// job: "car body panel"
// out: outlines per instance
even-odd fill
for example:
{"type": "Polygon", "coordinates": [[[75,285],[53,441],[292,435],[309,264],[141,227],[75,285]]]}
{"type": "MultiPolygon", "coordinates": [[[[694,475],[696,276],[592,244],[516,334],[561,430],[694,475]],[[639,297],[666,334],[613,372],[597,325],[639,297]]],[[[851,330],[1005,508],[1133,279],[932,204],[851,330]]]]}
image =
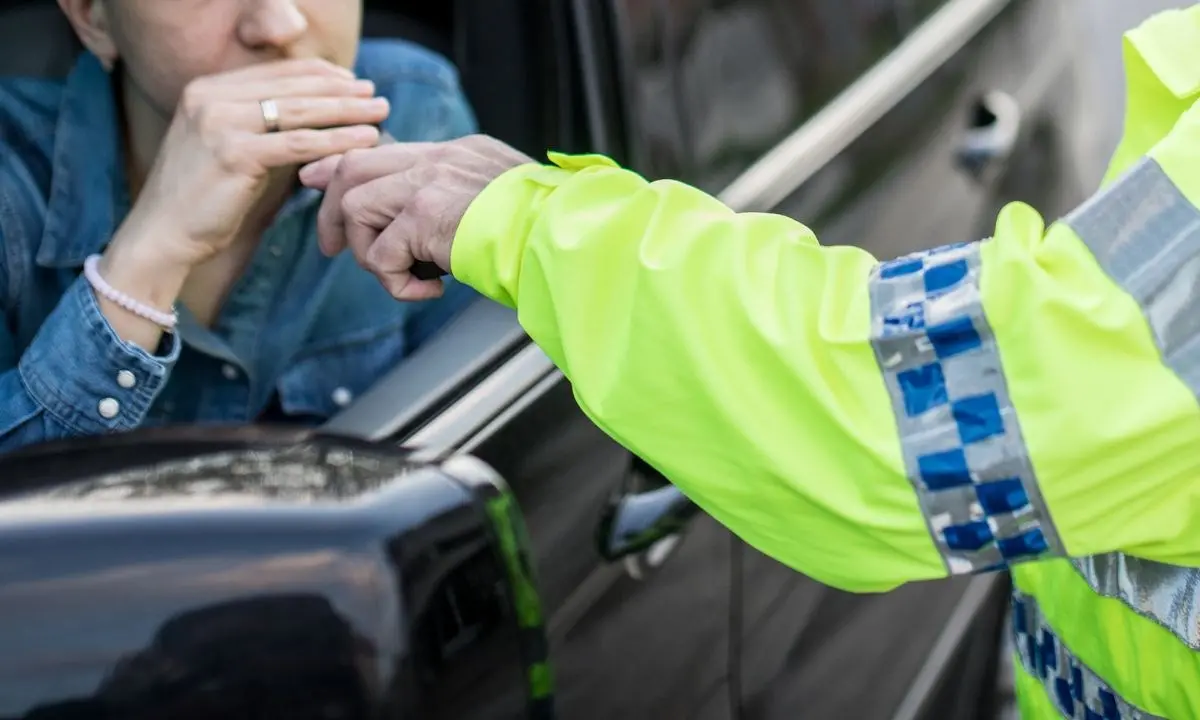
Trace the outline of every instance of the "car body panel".
{"type": "Polygon", "coordinates": [[[518,622],[508,563],[521,553],[502,553],[500,534],[523,531],[491,506],[512,501],[499,477],[455,462],[453,469],[413,462],[404,451],[381,445],[282,430],[182,428],[46,446],[0,459],[0,476],[22,479],[0,499],[0,717],[210,718],[215,717],[361,718],[376,717],[485,718],[530,715],[529,669],[544,663],[544,642],[528,642],[542,627],[518,622]]]}

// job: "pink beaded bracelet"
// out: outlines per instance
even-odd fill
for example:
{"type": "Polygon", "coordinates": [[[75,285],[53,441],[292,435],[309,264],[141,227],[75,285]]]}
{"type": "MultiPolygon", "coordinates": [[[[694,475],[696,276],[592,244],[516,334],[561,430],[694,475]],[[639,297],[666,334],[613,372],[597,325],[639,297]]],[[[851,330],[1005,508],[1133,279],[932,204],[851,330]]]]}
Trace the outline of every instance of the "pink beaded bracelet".
{"type": "Polygon", "coordinates": [[[168,332],[172,332],[176,327],[178,320],[177,313],[173,311],[169,313],[158,310],[138,301],[126,294],[114,288],[103,279],[98,270],[99,255],[91,255],[84,262],[84,275],[96,294],[101,296],[133,314],[156,324],[168,332]]]}

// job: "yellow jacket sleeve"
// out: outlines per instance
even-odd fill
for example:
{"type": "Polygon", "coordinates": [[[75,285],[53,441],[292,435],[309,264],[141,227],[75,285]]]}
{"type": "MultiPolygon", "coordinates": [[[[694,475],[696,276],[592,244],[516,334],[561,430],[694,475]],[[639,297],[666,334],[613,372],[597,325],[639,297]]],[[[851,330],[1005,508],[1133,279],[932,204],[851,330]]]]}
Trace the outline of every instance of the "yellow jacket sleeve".
{"type": "Polygon", "coordinates": [[[1175,564],[1200,565],[1200,313],[1200,110],[1192,110],[1076,212],[1047,228],[1035,211],[1020,203],[1004,209],[989,240],[948,246],[882,263],[854,247],[822,247],[808,227],[784,216],[733,212],[696,188],[670,181],[649,182],[599,156],[552,156],[553,166],[525,165],[502,176],[473,203],[459,229],[452,255],[453,274],[495,300],[516,308],[523,327],[572,382],[580,406],[601,428],[662,471],[705,510],[760,550],[829,585],[860,591],[883,591],[907,581],[989,570],[1024,561],[1118,551],[1175,564]]]}

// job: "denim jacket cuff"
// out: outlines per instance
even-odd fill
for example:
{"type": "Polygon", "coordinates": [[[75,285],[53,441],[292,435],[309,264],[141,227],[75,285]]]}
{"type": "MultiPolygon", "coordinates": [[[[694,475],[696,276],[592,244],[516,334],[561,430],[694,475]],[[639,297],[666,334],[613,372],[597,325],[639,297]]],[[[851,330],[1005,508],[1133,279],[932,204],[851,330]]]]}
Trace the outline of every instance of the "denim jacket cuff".
{"type": "Polygon", "coordinates": [[[156,356],[121,339],[113,330],[100,310],[90,286],[82,277],[73,283],[20,360],[19,372],[29,394],[51,415],[81,435],[94,435],[132,429],[141,425],[147,412],[164,385],[179,355],[181,344],[177,334],[164,335],[165,356],[156,356]]]}

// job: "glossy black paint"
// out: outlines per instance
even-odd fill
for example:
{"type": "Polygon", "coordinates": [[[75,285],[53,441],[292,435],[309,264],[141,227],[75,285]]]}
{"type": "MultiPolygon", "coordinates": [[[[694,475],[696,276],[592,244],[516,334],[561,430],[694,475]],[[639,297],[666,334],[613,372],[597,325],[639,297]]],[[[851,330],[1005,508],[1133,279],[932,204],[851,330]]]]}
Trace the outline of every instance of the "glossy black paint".
{"type": "MultiPolygon", "coordinates": [[[[558,715],[565,718],[663,717],[727,717],[732,700],[729,690],[730,534],[708,516],[698,514],[679,534],[666,536],[657,549],[608,563],[597,551],[596,536],[604,532],[605,514],[614,495],[639,494],[661,486],[661,481],[589,421],[578,409],[569,386],[552,372],[520,395],[500,416],[462,436],[453,449],[483,459],[508,481],[528,528],[546,614],[558,715]]],[[[473,405],[470,396],[460,404],[465,409],[473,405]]]]}
{"type": "Polygon", "coordinates": [[[0,477],[23,479],[23,490],[0,496],[0,718],[443,718],[548,717],[548,694],[530,703],[529,669],[545,659],[541,625],[519,627],[496,519],[484,507],[509,496],[489,469],[458,464],[452,473],[410,462],[403,451],[349,440],[259,429],[155,431],[47,447],[0,460],[0,477]]]}

